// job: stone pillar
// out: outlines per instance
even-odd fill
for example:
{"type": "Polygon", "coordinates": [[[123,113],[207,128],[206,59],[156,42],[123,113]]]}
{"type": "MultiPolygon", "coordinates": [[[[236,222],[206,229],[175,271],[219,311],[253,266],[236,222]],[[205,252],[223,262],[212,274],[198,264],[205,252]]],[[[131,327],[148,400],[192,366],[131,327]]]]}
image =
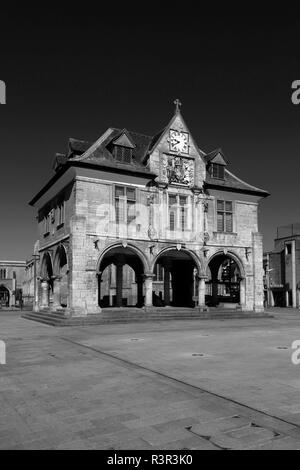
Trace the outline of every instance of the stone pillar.
{"type": "Polygon", "coordinates": [[[52,309],[55,310],[62,309],[61,304],[60,293],[60,288],[61,278],[59,277],[55,277],[55,276],[51,279],[53,279],[53,300],[52,309]]]}
{"type": "Polygon", "coordinates": [[[285,295],[286,303],[286,307],[289,307],[290,306],[289,301],[289,290],[286,290],[285,295]]]}
{"type": "Polygon", "coordinates": [[[242,277],[240,279],[240,305],[242,309],[242,310],[246,310],[246,278],[242,277]]]}
{"type": "Polygon", "coordinates": [[[169,306],[170,304],[170,276],[171,262],[167,261],[166,261],[163,266],[164,268],[164,298],[165,306],[169,306]]]}
{"type": "Polygon", "coordinates": [[[152,307],[153,305],[153,279],[154,275],[152,274],[146,274],[144,275],[145,291],[145,307],[152,307]]]}
{"type": "Polygon", "coordinates": [[[206,284],[207,277],[199,276],[198,277],[198,308],[202,311],[207,309],[205,302],[206,284]]]}
{"type": "Polygon", "coordinates": [[[100,272],[96,274],[97,280],[98,296],[98,305],[100,308],[101,304],[101,290],[102,276],[102,272],[100,272]]]}
{"type": "Polygon", "coordinates": [[[47,308],[49,308],[49,284],[47,280],[46,279],[42,279],[41,282],[41,302],[40,306],[42,309],[47,308]]]}
{"type": "Polygon", "coordinates": [[[116,267],[116,306],[118,307],[122,307],[123,289],[123,263],[121,262],[117,262],[116,267]]]}
{"type": "Polygon", "coordinates": [[[274,307],[274,297],[272,289],[269,286],[268,291],[268,306],[273,307],[274,307]]]}

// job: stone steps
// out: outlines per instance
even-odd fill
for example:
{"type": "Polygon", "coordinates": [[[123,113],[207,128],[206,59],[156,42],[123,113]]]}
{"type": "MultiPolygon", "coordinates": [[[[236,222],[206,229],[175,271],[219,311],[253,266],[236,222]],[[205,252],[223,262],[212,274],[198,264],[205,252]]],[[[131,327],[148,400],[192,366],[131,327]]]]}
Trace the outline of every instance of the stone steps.
{"type": "Polygon", "coordinates": [[[26,312],[22,317],[30,320],[35,321],[53,326],[76,326],[102,324],[125,323],[135,323],[157,321],[186,320],[209,320],[214,319],[218,320],[233,319],[268,318],[270,318],[270,315],[263,313],[245,312],[227,309],[223,310],[217,310],[201,312],[195,309],[166,309],[161,308],[148,311],[141,309],[119,309],[103,310],[103,313],[95,315],[90,315],[83,317],[68,317],[62,312],[26,312]]]}

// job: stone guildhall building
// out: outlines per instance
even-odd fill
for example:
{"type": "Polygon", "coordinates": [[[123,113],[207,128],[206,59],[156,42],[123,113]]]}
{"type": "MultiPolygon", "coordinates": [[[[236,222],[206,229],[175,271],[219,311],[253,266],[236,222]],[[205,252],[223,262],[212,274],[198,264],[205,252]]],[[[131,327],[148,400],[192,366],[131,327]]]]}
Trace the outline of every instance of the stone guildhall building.
{"type": "Polygon", "coordinates": [[[229,162],[220,148],[207,154],[201,150],[183,119],[180,108],[181,104],[177,99],[175,113],[165,128],[153,137],[126,129],[108,128],[94,143],[73,139],[69,140],[67,153],[55,155],[54,176],[29,203],[36,209],[39,231],[39,269],[35,311],[71,318],[96,316],[100,319],[126,308],[144,315],[156,309],[194,309],[195,313],[217,308],[226,308],[257,312],[263,312],[263,258],[262,237],[258,229],[258,206],[261,199],[267,197],[268,193],[241,180],[231,172],[229,162]]]}

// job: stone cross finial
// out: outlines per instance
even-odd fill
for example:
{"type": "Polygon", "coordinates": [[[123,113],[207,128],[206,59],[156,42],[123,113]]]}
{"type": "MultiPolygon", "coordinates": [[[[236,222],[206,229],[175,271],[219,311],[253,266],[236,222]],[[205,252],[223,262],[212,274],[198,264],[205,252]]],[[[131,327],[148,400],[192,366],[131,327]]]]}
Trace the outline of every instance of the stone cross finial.
{"type": "Polygon", "coordinates": [[[182,105],[182,104],[179,99],[176,99],[174,102],[174,103],[176,107],[176,113],[179,112],[180,112],[180,108],[182,105]]]}

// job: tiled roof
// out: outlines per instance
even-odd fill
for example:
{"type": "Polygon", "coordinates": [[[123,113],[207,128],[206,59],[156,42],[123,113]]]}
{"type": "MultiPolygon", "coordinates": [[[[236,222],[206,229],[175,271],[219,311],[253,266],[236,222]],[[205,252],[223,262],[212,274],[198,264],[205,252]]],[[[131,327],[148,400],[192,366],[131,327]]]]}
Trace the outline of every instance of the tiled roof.
{"type": "MultiPolygon", "coordinates": [[[[146,135],[126,130],[127,129],[110,128],[97,146],[97,141],[93,144],[89,142],[72,138],[69,139],[68,148],[69,155],[57,154],[55,160],[54,168],[56,172],[68,161],[76,160],[85,164],[90,164],[132,172],[136,171],[149,174],[150,172],[146,164],[145,158],[153,148],[165,131],[164,129],[154,136],[146,135]],[[112,153],[113,146],[113,142],[125,132],[135,145],[133,152],[133,159],[131,164],[121,163],[116,161],[112,153]]],[[[210,187],[238,191],[254,192],[269,195],[266,191],[255,187],[241,180],[226,169],[224,180],[220,179],[214,178],[207,172],[206,179],[206,187],[210,187]]],[[[223,155],[222,148],[206,154],[200,150],[200,154],[207,164],[220,153],[223,155]]]]}
{"type": "Polygon", "coordinates": [[[224,180],[212,177],[207,171],[206,176],[206,186],[217,186],[220,188],[236,190],[255,192],[263,193],[268,196],[268,192],[266,191],[251,185],[245,182],[234,175],[229,171],[225,168],[225,176],[224,180]]]}
{"type": "Polygon", "coordinates": [[[73,155],[71,154],[76,154],[76,155],[84,153],[89,148],[91,147],[92,143],[85,141],[72,138],[70,138],[68,143],[69,149],[69,156],[73,155]]]}

